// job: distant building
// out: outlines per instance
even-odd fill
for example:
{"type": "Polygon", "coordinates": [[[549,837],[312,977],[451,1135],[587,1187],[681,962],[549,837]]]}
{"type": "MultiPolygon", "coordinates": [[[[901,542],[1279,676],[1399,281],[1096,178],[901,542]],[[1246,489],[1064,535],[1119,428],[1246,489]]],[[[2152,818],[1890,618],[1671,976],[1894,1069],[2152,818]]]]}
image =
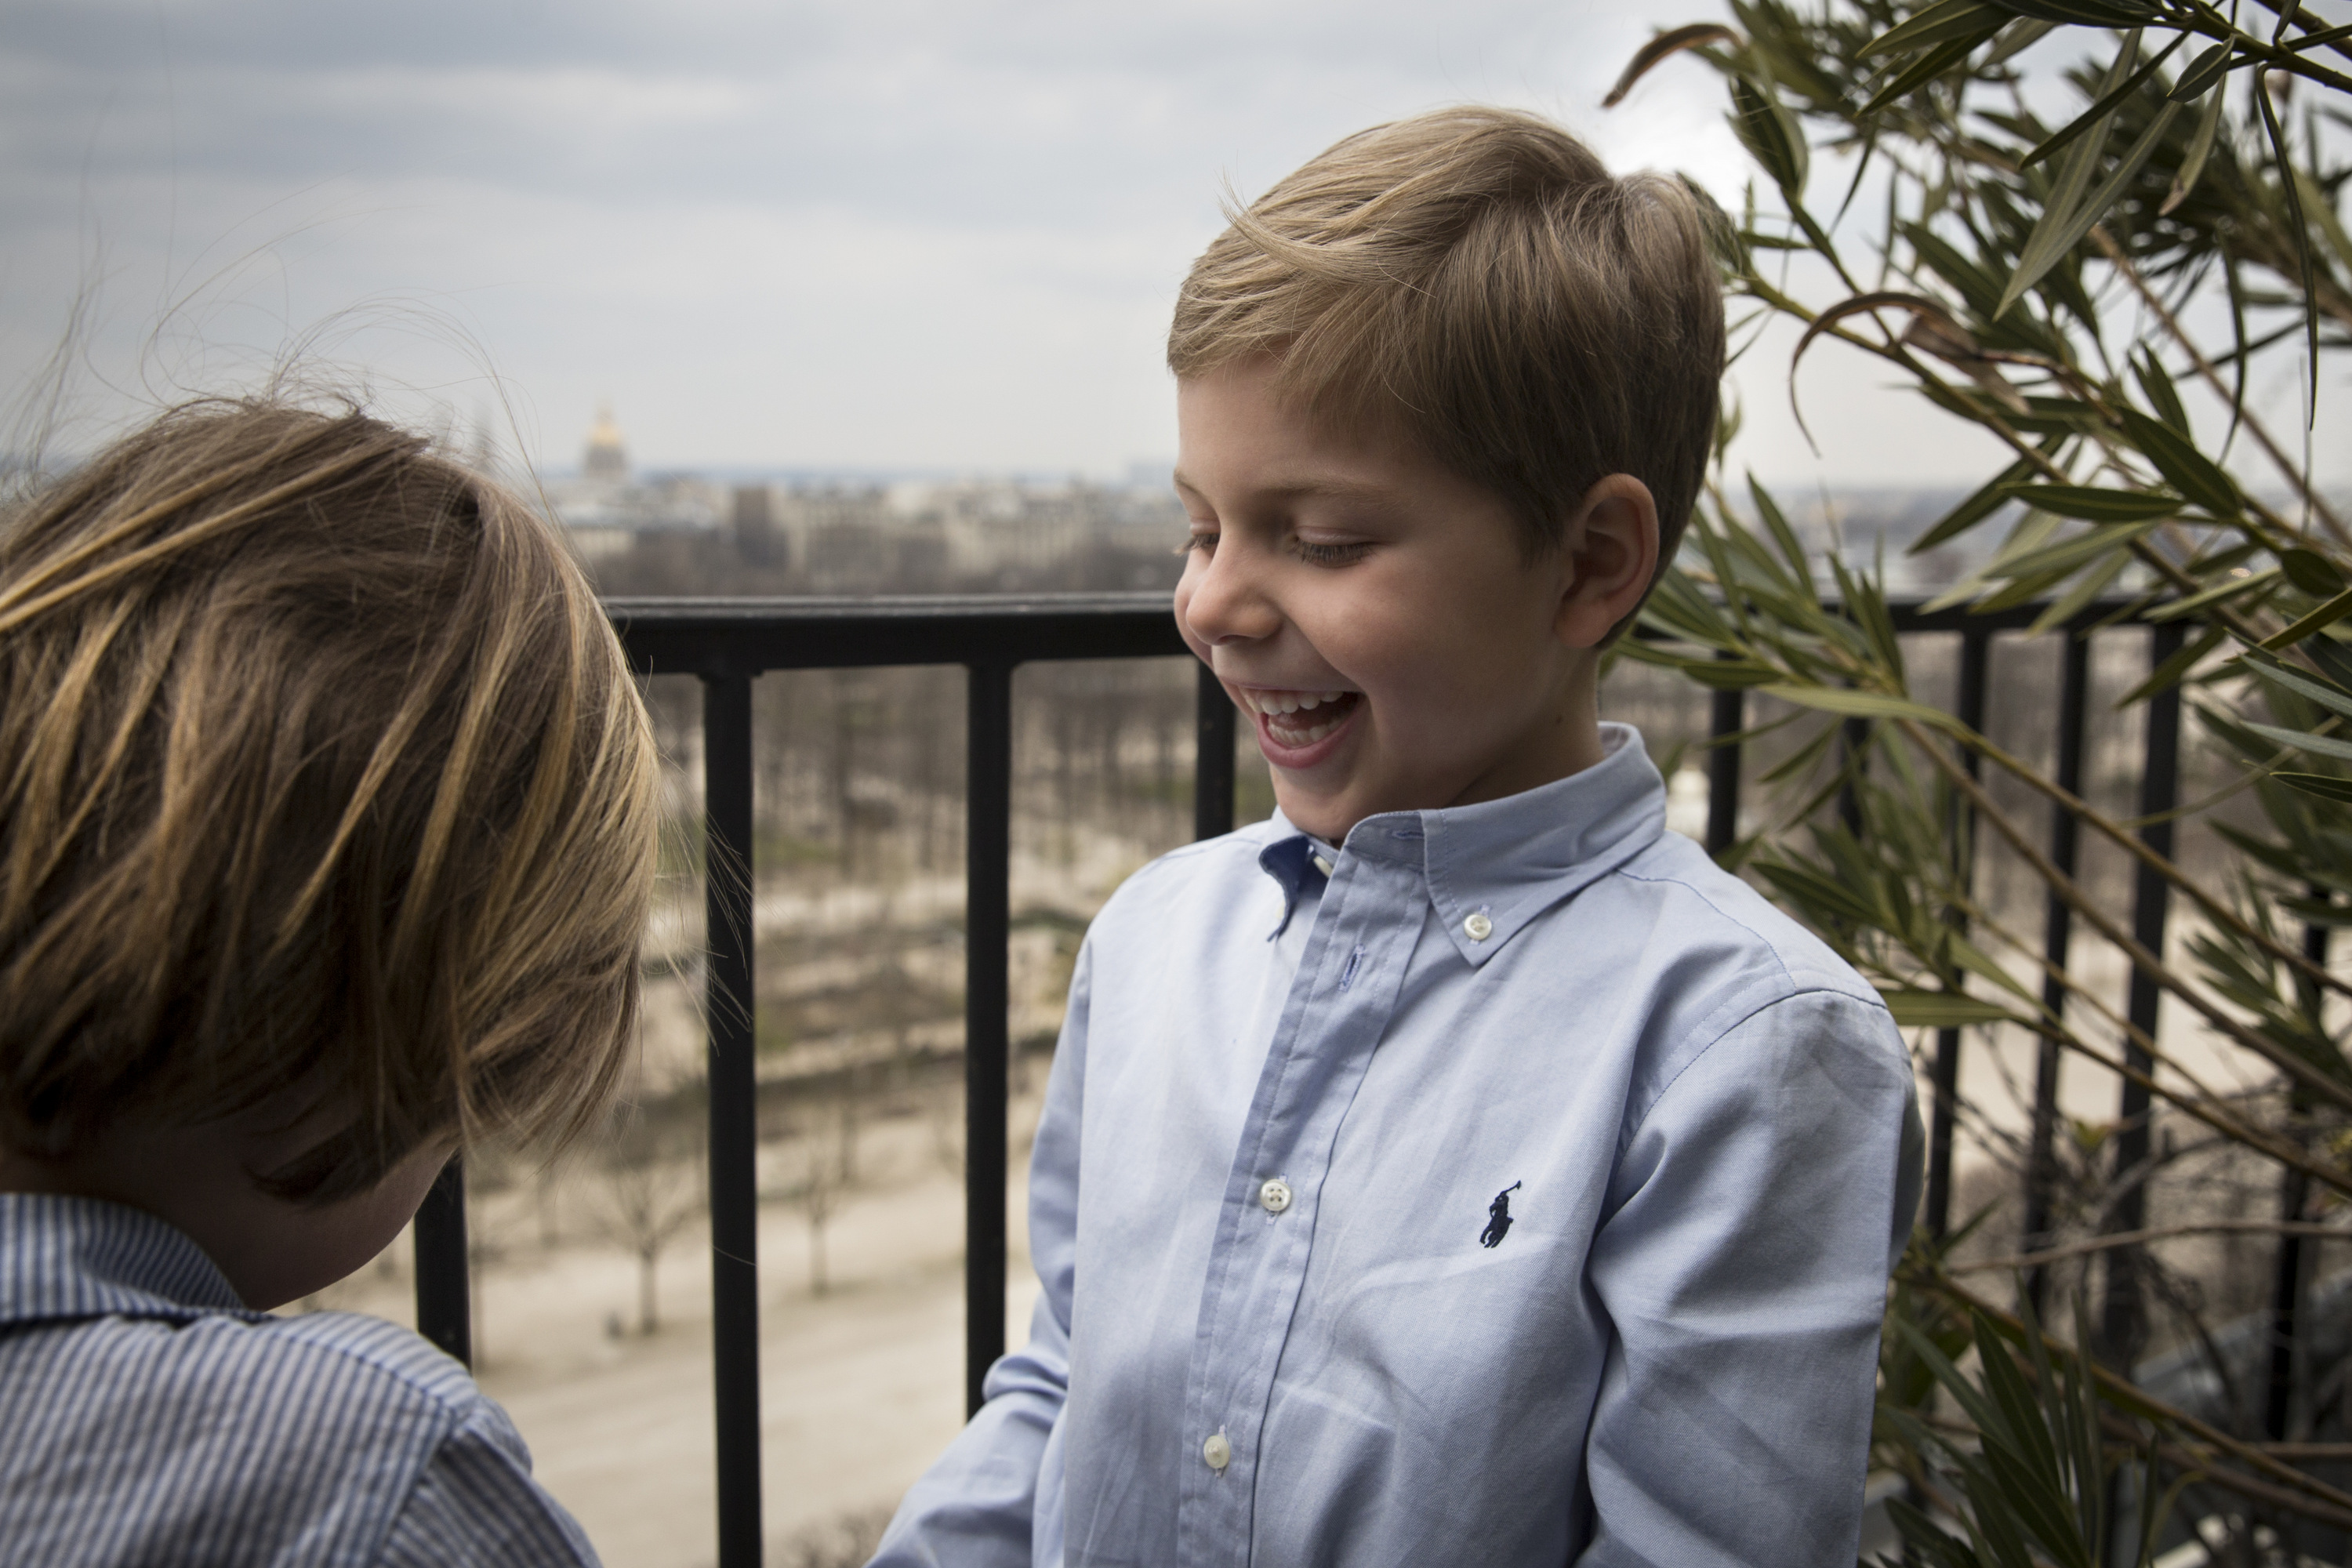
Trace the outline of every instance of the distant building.
{"type": "Polygon", "coordinates": [[[600,405],[597,418],[589,434],[582,466],[583,476],[587,481],[614,485],[626,484],[628,478],[628,467],[622,435],[614,420],[610,404],[600,405]]]}
{"type": "Polygon", "coordinates": [[[1182,534],[1182,510],[1168,491],[1164,468],[1151,465],[1129,485],[980,477],[953,480],[721,485],[691,474],[633,474],[623,434],[609,404],[600,405],[584,444],[578,478],[546,481],[542,492],[582,557],[592,562],[627,553],[648,535],[695,533],[728,539],[743,565],[794,574],[794,590],[833,595],[984,589],[1027,590],[1100,561],[1106,550],[1124,562],[1108,578],[1115,585],[1161,586],[1167,558],[1182,534]]]}
{"type": "Polygon", "coordinates": [[[717,530],[728,514],[727,492],[693,475],[648,475],[633,481],[623,436],[609,405],[601,405],[583,448],[581,476],[577,479],[550,481],[542,488],[558,520],[566,527],[581,557],[592,561],[628,551],[639,536],[651,533],[717,530]]]}

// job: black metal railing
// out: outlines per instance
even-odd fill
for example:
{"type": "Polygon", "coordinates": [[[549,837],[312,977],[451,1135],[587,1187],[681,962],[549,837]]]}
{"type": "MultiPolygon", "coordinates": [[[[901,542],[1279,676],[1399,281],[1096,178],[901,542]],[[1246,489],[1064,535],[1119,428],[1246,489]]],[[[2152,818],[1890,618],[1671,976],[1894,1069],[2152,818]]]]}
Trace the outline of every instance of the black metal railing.
{"type": "MultiPolygon", "coordinates": [[[[1027,662],[1169,657],[1184,653],[1164,595],[1114,595],[877,600],[615,600],[608,607],[634,667],[643,674],[693,675],[702,682],[707,847],[709,1170],[719,1545],[720,1568],[751,1568],[762,1555],[755,1182],[751,680],[771,669],[961,664],[968,672],[966,1035],[966,1402],[977,1409],[982,1377],[1005,1348],[1009,904],[1013,668],[1027,662]]],[[[470,1342],[462,1175],[454,1162],[418,1215],[415,1248],[420,1331],[463,1360],[470,1342]]],[[[2032,624],[2041,605],[1983,616],[1892,605],[1898,633],[1951,635],[1960,643],[1956,715],[1981,731],[1992,639],[2032,624]]],[[[1201,671],[1194,798],[1196,837],[1215,836],[1234,826],[1235,715],[1220,687],[1201,671]]],[[[2070,624],[2053,718],[2057,782],[2080,792],[2088,713],[2088,634],[2115,621],[2116,605],[2095,605],[2070,624]]],[[[2177,689],[2148,702],[2138,805],[2149,847],[2168,854],[2178,796],[2180,701],[2177,689]]],[[[1932,1057],[1929,1169],[1923,1221],[1940,1234],[1948,1224],[1962,1034],[1940,1030],[1932,1057]]],[[[2051,1225],[2059,1048],[2045,1037],[2038,1059],[2024,1195],[2027,1247],[2051,1225]]],[[[1741,749],[1729,743],[1711,752],[1706,845],[1718,854],[1736,841],[1741,784],[1741,749]]],[[[2169,886],[2143,864],[2136,889],[2135,935],[2160,954],[2169,886]]],[[[2128,1081],[2123,1091],[2117,1171],[2131,1171],[2147,1152],[2147,1093],[2128,1081]]],[[[1713,692],[1709,732],[1719,742],[1747,722],[1744,692],[1713,692]]],[[[2135,972],[2127,1014],[2153,1038],[2159,994],[2151,978],[2135,972]]],[[[2072,931],[2065,906],[2053,896],[2047,908],[2045,956],[2063,968],[2072,931]]],[[[2075,822],[2054,812],[2048,856],[2063,873],[2077,868],[2075,822]]],[[[2177,626],[2106,632],[2146,637],[2153,668],[2181,646],[2177,626]]],[[[2137,1309],[2130,1292],[2110,1288],[2108,1322],[2137,1309]]],[[[2063,988],[2053,989],[2048,1006],[2063,1010],[2063,988]]],[[[2136,1228],[2136,1214],[2110,1228],[2136,1228]]]]}

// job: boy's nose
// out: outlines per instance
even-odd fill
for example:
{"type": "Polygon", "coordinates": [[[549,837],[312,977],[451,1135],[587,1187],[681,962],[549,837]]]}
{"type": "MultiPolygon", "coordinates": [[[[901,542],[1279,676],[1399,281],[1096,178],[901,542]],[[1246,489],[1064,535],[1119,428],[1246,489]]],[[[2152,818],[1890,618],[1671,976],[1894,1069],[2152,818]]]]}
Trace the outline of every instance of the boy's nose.
{"type": "Polygon", "coordinates": [[[1180,613],[1186,628],[1198,642],[1210,646],[1266,638],[1278,630],[1283,617],[1245,559],[1247,552],[1228,546],[1208,558],[1180,588],[1180,613]]]}

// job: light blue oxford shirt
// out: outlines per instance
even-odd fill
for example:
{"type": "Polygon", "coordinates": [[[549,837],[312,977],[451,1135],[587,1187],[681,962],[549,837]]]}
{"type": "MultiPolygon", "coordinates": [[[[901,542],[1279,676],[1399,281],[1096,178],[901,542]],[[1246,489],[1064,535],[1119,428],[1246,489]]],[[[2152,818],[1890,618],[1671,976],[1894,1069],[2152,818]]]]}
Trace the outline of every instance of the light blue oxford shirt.
{"type": "Polygon", "coordinates": [[[1079,956],[1032,1162],[1030,1247],[1043,1288],[1028,1345],[995,1364],[983,1409],[907,1497],[875,1562],[887,1566],[1529,1564],[1848,1565],[1854,1562],[1885,1279],[1916,1205],[1920,1139],[1909,1058],[1875,992],[1810,934],[1664,824],[1664,784],[1631,728],[1604,725],[1605,761],[1572,777],[1495,803],[1369,817],[1335,850],[1274,819],[1165,856],[1127,881],[1095,921],[1079,956]]]}

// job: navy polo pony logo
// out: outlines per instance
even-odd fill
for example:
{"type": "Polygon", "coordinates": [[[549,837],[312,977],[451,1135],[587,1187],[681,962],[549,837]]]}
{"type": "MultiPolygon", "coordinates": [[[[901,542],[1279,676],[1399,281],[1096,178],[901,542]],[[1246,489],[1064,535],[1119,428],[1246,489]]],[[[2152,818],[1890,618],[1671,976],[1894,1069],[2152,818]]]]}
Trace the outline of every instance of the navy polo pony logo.
{"type": "Polygon", "coordinates": [[[1513,1223],[1508,1205],[1508,1194],[1520,1188],[1521,1183],[1516,1182],[1496,1194],[1490,1204],[1488,1222],[1478,1238],[1482,1246],[1489,1249],[1498,1247],[1513,1223]]]}

